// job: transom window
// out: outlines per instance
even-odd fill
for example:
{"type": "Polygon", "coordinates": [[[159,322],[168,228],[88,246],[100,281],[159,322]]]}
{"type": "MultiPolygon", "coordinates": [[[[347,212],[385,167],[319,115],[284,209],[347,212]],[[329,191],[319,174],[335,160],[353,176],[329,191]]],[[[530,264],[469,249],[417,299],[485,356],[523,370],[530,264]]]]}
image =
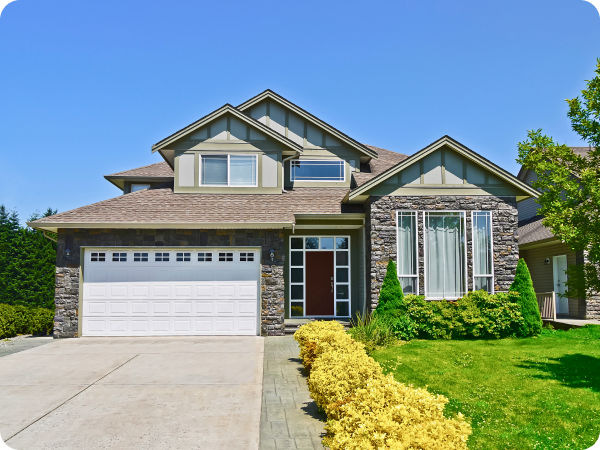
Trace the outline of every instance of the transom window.
{"type": "Polygon", "coordinates": [[[416,211],[397,211],[397,218],[398,231],[397,236],[397,272],[402,289],[405,294],[418,294],[418,280],[417,235],[417,215],[416,211]]]}
{"type": "Polygon", "coordinates": [[[292,160],[290,163],[290,171],[291,181],[326,182],[341,182],[345,181],[345,160],[292,160]]]}
{"type": "Polygon", "coordinates": [[[134,262],[147,262],[148,260],[148,253],[140,253],[134,252],[134,262]]]}
{"type": "Polygon", "coordinates": [[[257,155],[226,155],[200,155],[200,185],[205,186],[234,186],[253,187],[257,186],[257,155]]]}
{"type": "Polygon", "coordinates": [[[219,261],[224,261],[226,262],[233,261],[233,253],[219,253],[219,261]]]}
{"type": "Polygon", "coordinates": [[[183,252],[181,253],[176,253],[176,260],[179,262],[187,262],[191,261],[191,253],[183,252]]]}
{"type": "Polygon", "coordinates": [[[425,296],[432,299],[456,299],[463,296],[466,292],[466,250],[465,227],[465,211],[428,211],[424,212],[425,236],[425,296]]]}
{"type": "Polygon", "coordinates": [[[132,184],[131,187],[131,191],[132,193],[135,192],[142,190],[148,189],[150,188],[150,184],[132,184]]]}
{"type": "Polygon", "coordinates": [[[204,262],[208,262],[212,261],[212,253],[209,253],[202,252],[198,253],[198,261],[204,262]]]}
{"type": "Polygon", "coordinates": [[[246,261],[250,262],[254,261],[254,253],[247,253],[241,252],[240,255],[240,261],[246,261]]]}
{"type": "Polygon", "coordinates": [[[492,294],[494,293],[493,280],[493,252],[492,229],[492,211],[472,211],[473,255],[473,290],[484,290],[492,294]]]}
{"type": "Polygon", "coordinates": [[[170,256],[168,252],[157,252],[159,253],[155,253],[155,261],[160,262],[168,262],[169,260],[169,256],[170,256]]]}
{"type": "Polygon", "coordinates": [[[104,262],[105,260],[105,253],[96,253],[92,252],[91,255],[91,261],[96,262],[104,262]]]}
{"type": "Polygon", "coordinates": [[[126,262],[127,260],[127,253],[112,253],[112,261],[115,262],[126,262]]]}

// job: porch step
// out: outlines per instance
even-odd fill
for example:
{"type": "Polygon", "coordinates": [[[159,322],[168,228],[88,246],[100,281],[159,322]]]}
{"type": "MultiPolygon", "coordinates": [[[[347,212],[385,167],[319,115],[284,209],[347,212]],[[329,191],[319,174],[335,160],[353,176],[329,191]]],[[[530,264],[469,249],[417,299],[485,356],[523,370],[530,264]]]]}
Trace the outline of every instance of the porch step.
{"type": "Polygon", "coordinates": [[[307,323],[309,323],[315,320],[335,320],[343,325],[345,330],[350,329],[351,325],[350,320],[326,319],[284,319],[284,331],[285,335],[293,335],[297,331],[299,327],[307,323]]]}

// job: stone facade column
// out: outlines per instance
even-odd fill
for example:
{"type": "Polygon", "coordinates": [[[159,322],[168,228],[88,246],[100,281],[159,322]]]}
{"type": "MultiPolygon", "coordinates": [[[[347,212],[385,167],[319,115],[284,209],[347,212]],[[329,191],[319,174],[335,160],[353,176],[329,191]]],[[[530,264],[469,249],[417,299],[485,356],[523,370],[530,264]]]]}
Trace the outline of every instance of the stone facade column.
{"type": "Polygon", "coordinates": [[[67,338],[78,337],[78,321],[79,299],[79,267],[57,267],[55,279],[55,313],[53,334],[54,338],[67,338]]]}
{"type": "MultiPolygon", "coordinates": [[[[583,319],[595,319],[600,320],[600,294],[596,294],[586,299],[582,302],[583,310],[583,314],[580,313],[583,319]]],[[[588,251],[586,250],[582,252],[583,256],[584,263],[588,263],[588,251]]]]}

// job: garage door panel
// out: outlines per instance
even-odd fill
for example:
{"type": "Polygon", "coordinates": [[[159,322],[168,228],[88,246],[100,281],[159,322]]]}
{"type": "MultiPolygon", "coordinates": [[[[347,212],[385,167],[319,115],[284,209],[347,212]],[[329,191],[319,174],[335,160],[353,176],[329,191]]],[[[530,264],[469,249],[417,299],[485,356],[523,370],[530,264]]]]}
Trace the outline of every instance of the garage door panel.
{"type": "Polygon", "coordinates": [[[190,251],[190,260],[186,262],[175,262],[176,252],[169,250],[171,261],[158,261],[154,256],[157,250],[127,250],[125,259],[121,253],[121,261],[112,261],[112,254],[107,251],[106,265],[94,265],[88,257],[84,271],[82,335],[87,336],[200,335],[256,335],[258,328],[258,280],[260,272],[258,262],[241,262],[236,252],[234,262],[217,262],[213,251],[214,262],[197,262],[197,253],[190,251]],[[148,261],[134,261],[133,251],[148,253],[148,261]]]}

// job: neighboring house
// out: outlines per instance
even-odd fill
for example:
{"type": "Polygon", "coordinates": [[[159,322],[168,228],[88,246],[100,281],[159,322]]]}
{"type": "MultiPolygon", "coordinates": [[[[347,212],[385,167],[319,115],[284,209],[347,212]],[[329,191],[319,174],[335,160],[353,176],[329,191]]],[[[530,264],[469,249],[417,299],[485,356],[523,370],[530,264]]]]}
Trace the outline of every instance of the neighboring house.
{"type": "Polygon", "coordinates": [[[507,291],[512,282],[518,260],[517,229],[517,203],[538,194],[533,188],[448,136],[409,156],[360,143],[270,90],[266,91],[236,107],[227,104],[154,145],[151,150],[160,154],[164,162],[107,176],[108,180],[124,191],[122,196],[34,221],[29,226],[58,233],[55,337],[123,335],[283,334],[286,318],[347,318],[375,307],[389,258],[395,258],[404,292],[424,295],[429,299],[455,299],[472,290],[507,291]]]}
{"type": "MultiPolygon", "coordinates": [[[[530,272],[536,293],[556,292],[555,310],[558,316],[586,319],[600,319],[600,296],[585,299],[559,297],[566,292],[567,270],[568,266],[584,263],[586,256],[583,251],[575,252],[553,235],[551,231],[542,224],[543,216],[537,214],[539,206],[534,197],[518,203],[519,217],[519,249],[520,255],[526,262],[530,272]]],[[[538,178],[534,171],[522,168],[517,177],[529,185],[538,178]]],[[[575,153],[584,156],[589,152],[590,147],[571,147],[575,153]]]]}

